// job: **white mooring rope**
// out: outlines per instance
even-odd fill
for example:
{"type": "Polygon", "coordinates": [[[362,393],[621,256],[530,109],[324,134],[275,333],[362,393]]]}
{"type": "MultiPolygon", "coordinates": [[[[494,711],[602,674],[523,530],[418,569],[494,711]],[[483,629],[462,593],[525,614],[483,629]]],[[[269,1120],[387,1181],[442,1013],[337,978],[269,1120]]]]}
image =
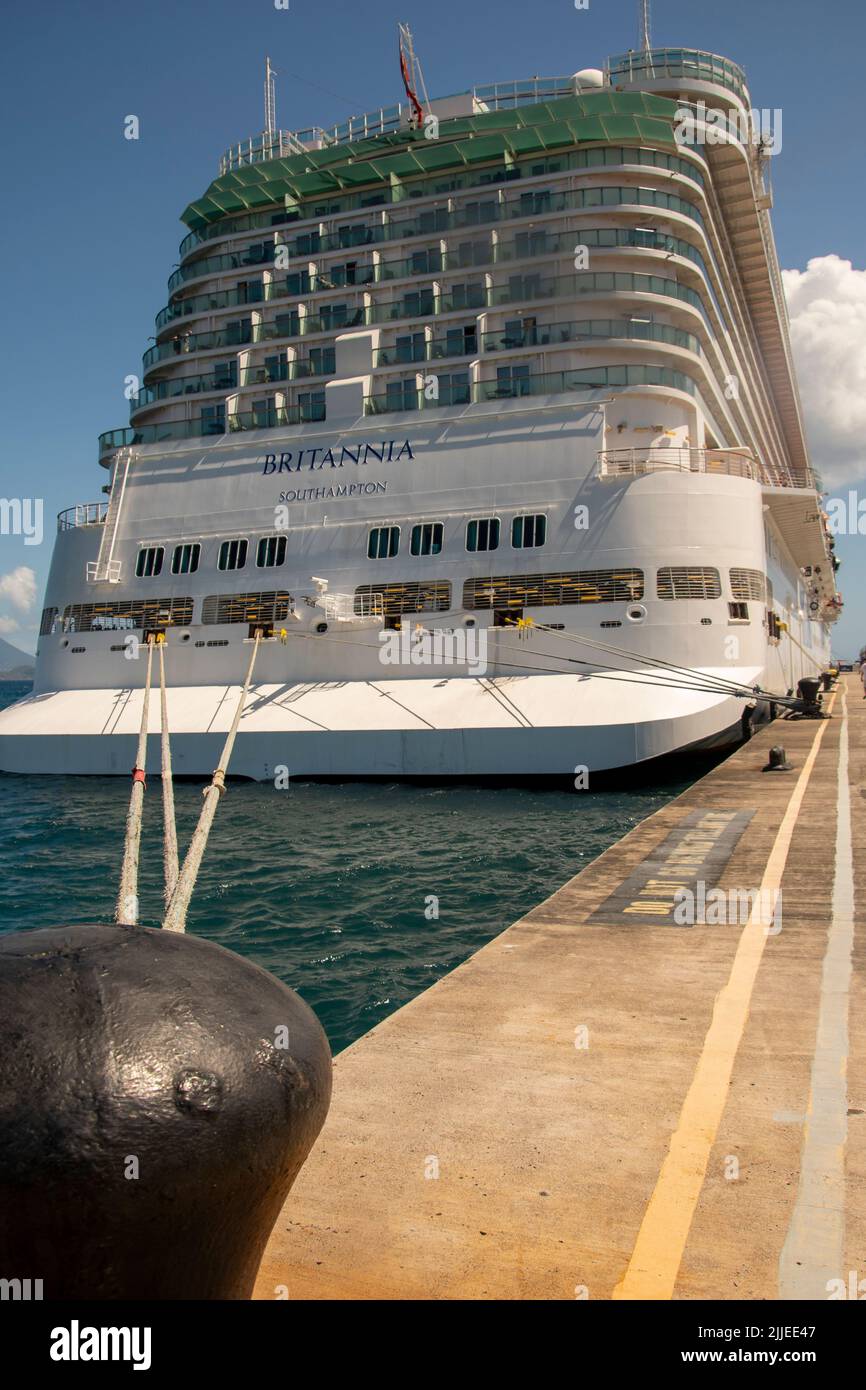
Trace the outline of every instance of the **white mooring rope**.
{"type": "Polygon", "coordinates": [[[115,911],[115,921],[120,924],[133,925],[138,922],[138,880],[139,852],[144,795],[148,724],[153,648],[153,640],[149,637],[146,676],[143,697],[142,713],[135,766],[132,770],[132,786],[127,816],[124,852],[119,891],[115,911]]]}
{"type": "Polygon", "coordinates": [[[186,915],[218,802],[225,791],[225,776],[249,688],[262,635],[257,628],[248,669],[232,723],[226,739],[218,765],[213,774],[211,782],[204,790],[204,803],[162,925],[163,929],[181,932],[185,930],[186,915]]]}
{"type": "Polygon", "coordinates": [[[164,900],[167,909],[178,879],[179,867],[173,788],[173,783],[164,658],[165,641],[163,636],[159,641],[161,719],[161,775],[163,799],[164,839],[163,851],[164,867],[164,900]]]}

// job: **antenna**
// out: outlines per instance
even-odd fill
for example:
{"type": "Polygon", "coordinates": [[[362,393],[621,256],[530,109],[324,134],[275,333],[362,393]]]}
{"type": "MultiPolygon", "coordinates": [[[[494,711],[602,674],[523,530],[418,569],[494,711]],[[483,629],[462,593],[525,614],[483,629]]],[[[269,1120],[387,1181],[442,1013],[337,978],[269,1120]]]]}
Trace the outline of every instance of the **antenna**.
{"type": "Polygon", "coordinates": [[[276,129],[275,106],[275,71],[271,68],[269,55],[266,60],[264,91],[265,123],[265,133],[272,136],[276,129]]]}
{"type": "Polygon", "coordinates": [[[639,21],[640,35],[640,44],[642,52],[647,54],[651,51],[650,30],[650,0],[638,0],[639,21]]]}

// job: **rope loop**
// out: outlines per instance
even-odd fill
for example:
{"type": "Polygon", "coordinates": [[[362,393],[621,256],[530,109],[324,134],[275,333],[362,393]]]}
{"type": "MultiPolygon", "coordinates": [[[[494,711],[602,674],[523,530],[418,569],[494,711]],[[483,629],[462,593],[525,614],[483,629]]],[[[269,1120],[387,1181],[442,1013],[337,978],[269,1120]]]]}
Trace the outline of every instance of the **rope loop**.
{"type": "Polygon", "coordinates": [[[225,794],[227,789],[225,785],[225,773],[223,769],[217,767],[213,774],[211,783],[204,789],[203,796],[212,787],[216,789],[221,797],[225,794]]]}

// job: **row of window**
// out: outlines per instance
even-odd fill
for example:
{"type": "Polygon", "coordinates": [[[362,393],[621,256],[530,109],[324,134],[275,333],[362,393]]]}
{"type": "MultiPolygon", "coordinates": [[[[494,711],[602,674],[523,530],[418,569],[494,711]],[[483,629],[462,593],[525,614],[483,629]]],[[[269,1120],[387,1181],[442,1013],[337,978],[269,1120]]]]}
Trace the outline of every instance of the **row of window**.
{"type": "MultiPolygon", "coordinates": [[[[463,582],[463,610],[513,610],[518,608],[641,601],[645,595],[645,573],[640,569],[628,567],[570,572],[472,577],[463,582]]],[[[39,633],[46,636],[58,630],[79,632],[191,625],[193,616],[193,598],[123,600],[67,605],[60,620],[58,607],[44,609],[39,633]]],[[[383,613],[389,617],[418,612],[449,611],[452,600],[452,585],[448,580],[412,581],[360,585],[355,589],[354,606],[357,614],[383,613]]],[[[291,595],[283,590],[206,596],[202,603],[201,624],[243,623],[267,625],[286,621],[292,605],[291,595]]],[[[659,599],[719,599],[722,595],[720,571],[714,567],[668,566],[657,570],[656,592],[659,599]]],[[[759,570],[732,568],[729,575],[734,602],[729,604],[731,618],[748,622],[748,599],[768,603],[773,600],[768,578],[759,570]]]]}
{"type": "MultiPolygon", "coordinates": [[[[500,542],[501,523],[499,517],[473,519],[467,522],[465,534],[465,549],[470,552],[491,551],[498,549],[500,542]]],[[[511,545],[516,549],[540,547],[546,541],[547,518],[543,514],[515,516],[511,524],[511,545]]],[[[444,524],[440,522],[413,525],[410,535],[409,553],[414,557],[439,554],[443,547],[444,524]]],[[[395,558],[399,553],[402,528],[398,525],[372,528],[369,532],[367,554],[370,559],[395,558]]]]}
{"type": "MultiPolygon", "coordinates": [[[[403,181],[403,185],[345,197],[325,203],[308,200],[296,209],[264,212],[223,219],[200,231],[189,233],[180,244],[180,254],[183,258],[197,245],[243,232],[338,214],[357,207],[381,205],[388,201],[449,194],[475,186],[565,173],[569,170],[639,164],[665,169],[686,176],[703,187],[703,175],[696,162],[647,147],[596,146],[540,158],[536,156],[518,160],[515,166],[504,166],[429,176],[403,181]]],[[[354,245],[352,238],[368,228],[346,224],[334,233],[343,245],[354,245]]],[[[311,250],[314,238],[318,243],[324,238],[312,231],[310,241],[294,248],[299,252],[311,250]]]]}
{"type": "MultiPolygon", "coordinates": [[[[511,542],[514,549],[538,547],[545,543],[547,519],[544,515],[515,516],[511,525],[511,542]]],[[[469,552],[496,550],[500,542],[500,518],[482,518],[469,521],[466,528],[466,548],[469,552]]],[[[443,549],[444,524],[439,521],[413,525],[410,537],[410,554],[415,557],[438,555],[443,549]]],[[[367,554],[370,559],[394,558],[400,551],[401,526],[372,527],[368,535],[367,554]]],[[[284,534],[260,537],[256,543],[255,564],[257,568],[276,568],[286,563],[287,538],[284,534]]],[[[248,543],[247,538],[231,538],[221,542],[217,559],[217,569],[223,572],[244,569],[247,563],[248,543]]],[[[171,553],[170,572],[174,575],[194,574],[200,567],[202,546],[199,542],[177,544],[171,553]]],[[[166,547],[157,545],[141,548],[136,559],[135,573],[137,578],[155,578],[162,574],[166,547]]]]}

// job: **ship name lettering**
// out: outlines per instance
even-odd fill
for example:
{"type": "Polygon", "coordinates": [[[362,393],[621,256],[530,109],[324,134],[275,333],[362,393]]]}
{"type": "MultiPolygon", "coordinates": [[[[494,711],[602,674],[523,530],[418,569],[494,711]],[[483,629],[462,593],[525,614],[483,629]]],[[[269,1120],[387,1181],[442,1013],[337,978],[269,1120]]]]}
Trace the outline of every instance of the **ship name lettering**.
{"type": "Polygon", "coordinates": [[[262,458],[262,472],[265,476],[275,473],[300,471],[302,464],[310,470],[323,468],[327,465],[333,468],[342,468],[347,461],[360,465],[366,465],[370,457],[381,462],[399,462],[404,456],[413,461],[415,456],[409,439],[400,442],[396,440],[384,441],[380,444],[362,443],[355,447],[341,446],[337,454],[333,448],[324,449],[317,447],[299,450],[296,460],[293,451],[267,454],[262,458]],[[308,459],[304,465],[305,454],[308,459]]]}

